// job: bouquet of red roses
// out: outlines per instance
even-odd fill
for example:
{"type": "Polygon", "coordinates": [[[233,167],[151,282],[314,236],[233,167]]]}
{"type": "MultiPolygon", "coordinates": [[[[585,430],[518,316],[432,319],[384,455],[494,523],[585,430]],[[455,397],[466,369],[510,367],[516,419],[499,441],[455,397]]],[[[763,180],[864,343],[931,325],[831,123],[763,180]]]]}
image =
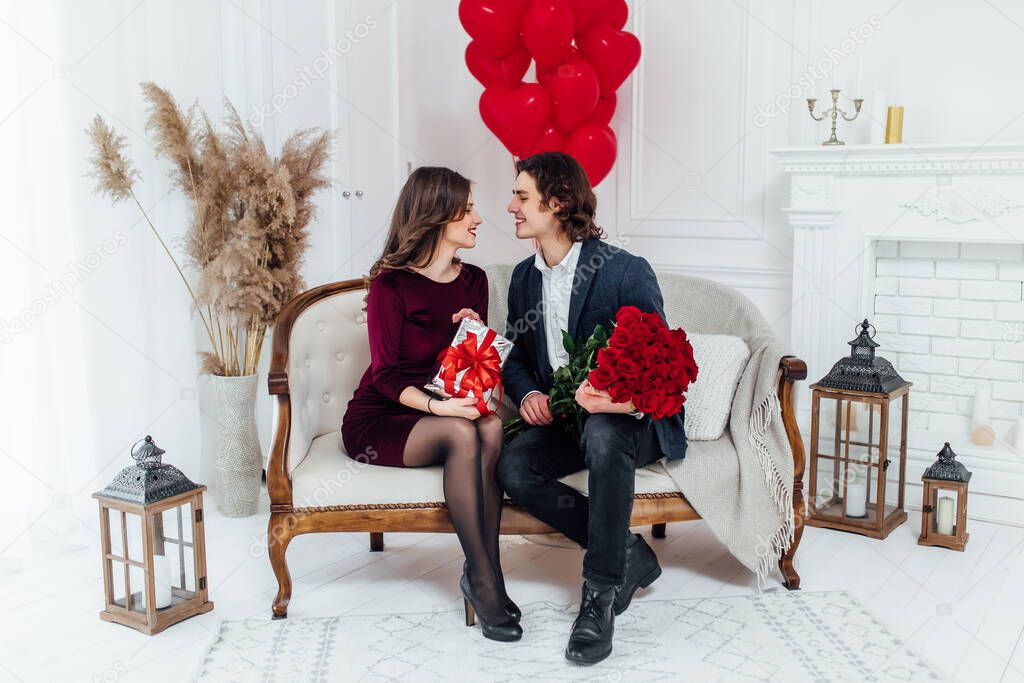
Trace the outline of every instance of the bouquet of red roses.
{"type": "Polygon", "coordinates": [[[617,404],[632,401],[637,410],[649,415],[654,419],[660,419],[677,414],[681,410],[689,384],[696,380],[698,372],[691,345],[683,328],[670,329],[657,313],[646,313],[633,306],[622,306],[616,314],[615,327],[606,347],[597,351],[597,366],[587,377],[594,388],[606,391],[617,404]]]}
{"type": "MultiPolygon", "coordinates": [[[[565,420],[565,428],[579,440],[587,413],[575,400],[576,391],[586,378],[597,389],[607,391],[615,402],[631,401],[638,410],[658,419],[679,413],[689,384],[696,379],[698,370],[690,343],[682,329],[670,330],[658,314],[643,312],[633,306],[624,306],[617,311],[614,330],[610,336],[602,325],[596,326],[593,333],[586,341],[572,339],[567,332],[562,331],[563,345],[569,356],[569,363],[553,372],[553,382],[549,395],[549,408],[556,419],[565,420]]],[[[505,440],[511,440],[527,427],[521,416],[505,423],[505,440]]]]}

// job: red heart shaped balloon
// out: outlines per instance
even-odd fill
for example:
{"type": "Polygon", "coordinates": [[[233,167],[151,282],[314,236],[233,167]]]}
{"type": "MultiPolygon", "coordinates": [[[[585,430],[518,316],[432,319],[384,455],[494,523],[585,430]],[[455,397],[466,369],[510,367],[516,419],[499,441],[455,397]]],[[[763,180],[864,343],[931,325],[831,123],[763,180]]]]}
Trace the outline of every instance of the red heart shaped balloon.
{"type": "Polygon", "coordinates": [[[605,11],[600,15],[596,22],[597,24],[607,26],[619,30],[623,28],[627,22],[628,18],[628,6],[626,0],[612,0],[604,8],[605,11]]]}
{"type": "Polygon", "coordinates": [[[504,58],[500,59],[492,57],[475,39],[467,47],[465,55],[466,64],[470,71],[485,88],[499,88],[512,89],[521,85],[523,77],[530,65],[531,57],[524,45],[520,44],[516,50],[504,58]]]}
{"type": "Polygon", "coordinates": [[[640,42],[634,35],[627,32],[619,31],[607,26],[598,26],[579,38],[578,45],[580,53],[591,65],[597,74],[602,94],[614,93],[634,69],[639,61],[641,50],[640,42]]]}
{"type": "Polygon", "coordinates": [[[527,47],[540,68],[548,68],[562,63],[566,60],[572,44],[574,33],[573,15],[563,0],[534,0],[525,14],[522,25],[523,37],[527,47]]]}
{"type": "Polygon", "coordinates": [[[614,133],[608,126],[600,126],[588,124],[576,129],[570,138],[566,153],[574,157],[583,167],[587,174],[592,186],[597,186],[607,175],[615,162],[617,142],[614,133]]]}
{"type": "Polygon", "coordinates": [[[593,124],[603,126],[609,124],[614,114],[617,102],[617,97],[614,92],[609,94],[600,96],[596,105],[587,122],[593,124]]]}
{"type": "Polygon", "coordinates": [[[496,58],[503,58],[513,53],[520,44],[520,35],[523,18],[529,4],[529,0],[461,0],[458,11],[461,23],[469,35],[479,43],[480,49],[496,58]]]}
{"type": "Polygon", "coordinates": [[[548,78],[546,88],[551,96],[554,121],[557,127],[563,131],[570,132],[589,117],[597,103],[600,93],[600,88],[595,70],[584,60],[577,58],[556,67],[548,78]]]}
{"type": "Polygon", "coordinates": [[[574,21],[574,29],[577,34],[582,34],[600,22],[610,4],[611,0],[566,0],[572,13],[574,21]]]}
{"type": "Polygon", "coordinates": [[[479,102],[479,109],[483,121],[513,155],[523,157],[530,153],[540,133],[551,123],[551,107],[549,95],[541,85],[534,83],[526,83],[512,90],[496,89],[487,89],[482,95],[479,102]]]}
{"type": "MultiPolygon", "coordinates": [[[[546,87],[548,86],[551,78],[555,75],[558,65],[547,68],[543,68],[537,65],[536,72],[536,77],[538,82],[542,85],[546,87]]],[[[581,58],[577,49],[575,46],[571,47],[566,60],[567,62],[577,58],[581,58]]]]}
{"type": "Polygon", "coordinates": [[[569,138],[564,134],[555,126],[551,126],[542,132],[535,143],[533,148],[530,154],[537,154],[542,152],[553,151],[565,152],[568,148],[569,138]]]}

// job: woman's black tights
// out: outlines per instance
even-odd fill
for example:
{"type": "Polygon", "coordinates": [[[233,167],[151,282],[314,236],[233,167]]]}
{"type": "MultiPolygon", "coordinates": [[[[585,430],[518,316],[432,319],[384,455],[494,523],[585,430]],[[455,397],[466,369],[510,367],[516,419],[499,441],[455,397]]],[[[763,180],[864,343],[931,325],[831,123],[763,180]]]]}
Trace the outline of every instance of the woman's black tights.
{"type": "Polygon", "coordinates": [[[504,606],[508,601],[501,570],[498,544],[503,493],[497,481],[495,472],[503,441],[501,420],[494,414],[474,420],[459,417],[429,416],[420,419],[411,431],[403,452],[403,461],[406,466],[425,466],[440,463],[444,464],[443,485],[447,508],[468,562],[468,578],[477,603],[476,608],[484,620],[491,623],[502,623],[508,619],[504,606]]]}

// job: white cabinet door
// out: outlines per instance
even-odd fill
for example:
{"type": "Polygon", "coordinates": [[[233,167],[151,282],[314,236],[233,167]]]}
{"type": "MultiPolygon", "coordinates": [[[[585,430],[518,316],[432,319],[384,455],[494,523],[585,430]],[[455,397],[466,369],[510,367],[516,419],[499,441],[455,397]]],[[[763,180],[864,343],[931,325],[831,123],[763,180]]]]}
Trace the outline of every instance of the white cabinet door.
{"type": "Polygon", "coordinates": [[[352,193],[346,200],[350,210],[350,227],[347,243],[340,243],[337,252],[339,275],[343,277],[357,277],[367,272],[370,266],[380,255],[389,224],[391,209],[406,175],[399,172],[399,151],[396,24],[399,5],[395,0],[349,0],[335,18],[335,29],[339,50],[346,51],[339,70],[336,107],[345,111],[348,135],[339,138],[338,153],[346,157],[345,189],[352,193]]]}

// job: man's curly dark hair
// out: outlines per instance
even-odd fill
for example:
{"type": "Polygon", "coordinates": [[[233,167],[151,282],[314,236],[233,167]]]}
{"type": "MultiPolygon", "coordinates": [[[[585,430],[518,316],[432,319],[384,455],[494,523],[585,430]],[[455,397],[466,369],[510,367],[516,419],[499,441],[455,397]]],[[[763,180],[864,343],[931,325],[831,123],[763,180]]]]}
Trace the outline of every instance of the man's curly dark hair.
{"type": "Polygon", "coordinates": [[[592,238],[601,238],[605,236],[603,230],[594,222],[597,200],[585,171],[576,159],[565,153],[552,151],[536,154],[516,162],[517,173],[525,172],[533,178],[541,195],[542,205],[546,206],[552,197],[562,205],[555,215],[573,242],[580,242],[592,238]]]}

